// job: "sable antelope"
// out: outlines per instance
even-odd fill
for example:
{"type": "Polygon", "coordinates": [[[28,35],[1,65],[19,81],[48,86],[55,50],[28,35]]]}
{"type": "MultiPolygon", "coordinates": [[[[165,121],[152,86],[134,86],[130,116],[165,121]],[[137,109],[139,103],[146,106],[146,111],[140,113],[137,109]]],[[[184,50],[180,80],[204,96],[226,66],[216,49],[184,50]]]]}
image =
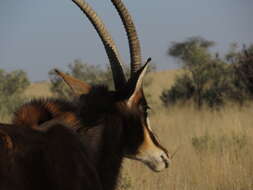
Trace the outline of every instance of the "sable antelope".
{"type": "Polygon", "coordinates": [[[95,190],[102,190],[96,170],[90,162],[86,152],[77,134],[72,131],[59,122],[43,124],[44,125],[41,130],[37,130],[24,126],[0,124],[0,189],[3,190],[53,190],[95,190]]]}
{"type": "Polygon", "coordinates": [[[124,25],[128,38],[131,57],[131,76],[127,81],[122,68],[122,62],[115,44],[101,19],[97,15],[87,2],[80,0],[72,0],[83,12],[89,19],[95,28],[102,41],[109,59],[112,71],[115,88],[115,91],[110,91],[104,86],[93,86],[63,73],[57,70],[56,71],[70,87],[76,96],[78,100],[71,102],[60,100],[51,99],[43,100],[35,100],[23,106],[17,111],[13,121],[15,124],[32,126],[34,127],[52,119],[56,119],[60,120],[83,135],[81,135],[84,146],[89,153],[90,160],[95,167],[101,181],[103,188],[109,190],[115,188],[123,157],[139,160],[155,171],[160,171],[169,166],[170,160],[167,151],[159,142],[151,128],[148,116],[148,111],[149,107],[145,98],[142,86],[144,76],[146,72],[150,58],[142,67],[141,50],[140,45],[135,27],[131,17],[121,0],[111,0],[119,14],[124,25]]]}

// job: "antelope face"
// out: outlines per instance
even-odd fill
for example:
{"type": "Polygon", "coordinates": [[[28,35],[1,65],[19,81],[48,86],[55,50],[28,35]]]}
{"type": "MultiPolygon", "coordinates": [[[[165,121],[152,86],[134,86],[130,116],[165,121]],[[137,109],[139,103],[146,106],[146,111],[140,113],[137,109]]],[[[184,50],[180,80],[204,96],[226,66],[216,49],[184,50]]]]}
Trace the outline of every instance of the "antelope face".
{"type": "Polygon", "coordinates": [[[127,123],[125,131],[126,136],[125,149],[125,157],[143,162],[146,165],[151,169],[156,172],[162,171],[163,169],[168,168],[171,162],[167,151],[160,143],[158,139],[154,133],[151,128],[149,119],[148,114],[148,107],[145,103],[140,105],[132,107],[129,111],[125,123],[127,123]]]}
{"type": "MultiPolygon", "coordinates": [[[[123,0],[111,0],[117,11],[121,19],[128,37],[131,59],[131,77],[127,80],[122,67],[123,64],[121,60],[119,52],[111,36],[101,20],[93,9],[89,5],[85,0],[72,0],[85,14],[91,22],[95,28],[104,45],[108,57],[110,62],[115,89],[115,93],[120,95],[120,102],[116,102],[119,108],[117,113],[119,117],[123,119],[125,143],[124,142],[125,152],[125,156],[134,159],[139,160],[146,164],[154,171],[160,171],[169,166],[170,160],[166,149],[162,147],[152,131],[150,125],[147,112],[147,106],[142,88],[143,77],[147,69],[147,64],[150,60],[150,58],[142,68],[141,44],[140,44],[135,26],[130,14],[122,1],[123,0]],[[123,111],[121,115],[120,111],[123,111]]],[[[57,72],[71,88],[76,95],[85,94],[89,94],[90,86],[83,82],[68,76],[57,71],[57,72]]]]}
{"type": "MultiPolygon", "coordinates": [[[[147,103],[143,92],[142,85],[143,78],[147,69],[148,63],[146,63],[122,88],[113,92],[108,96],[112,96],[113,101],[110,104],[110,101],[106,103],[108,107],[113,107],[113,113],[117,119],[120,119],[123,131],[122,135],[123,139],[123,151],[125,157],[141,161],[153,170],[157,172],[169,167],[170,163],[170,159],[167,151],[160,143],[158,139],[152,130],[150,124],[148,114],[148,110],[149,108],[147,103]]],[[[91,88],[88,84],[77,80],[58,71],[58,73],[71,87],[77,91],[81,89],[84,94],[88,94],[88,96],[93,98],[94,94],[90,92],[91,88]]],[[[104,105],[102,96],[97,102],[93,102],[92,99],[87,101],[83,101],[86,103],[104,105]],[[103,102],[99,102],[100,99],[103,102]]],[[[95,107],[93,106],[87,106],[90,107],[95,107]]]]}
{"type": "Polygon", "coordinates": [[[126,133],[127,135],[126,156],[130,158],[138,160],[142,162],[148,166],[154,171],[160,171],[168,167],[170,163],[170,158],[169,158],[167,150],[160,144],[158,139],[153,132],[151,128],[148,115],[148,111],[149,107],[145,98],[142,86],[144,76],[146,72],[148,63],[151,60],[148,60],[146,64],[132,77],[128,83],[128,87],[130,95],[126,101],[126,105],[129,110],[129,115],[132,115],[132,117],[128,119],[128,125],[126,128],[130,131],[126,133]]]}

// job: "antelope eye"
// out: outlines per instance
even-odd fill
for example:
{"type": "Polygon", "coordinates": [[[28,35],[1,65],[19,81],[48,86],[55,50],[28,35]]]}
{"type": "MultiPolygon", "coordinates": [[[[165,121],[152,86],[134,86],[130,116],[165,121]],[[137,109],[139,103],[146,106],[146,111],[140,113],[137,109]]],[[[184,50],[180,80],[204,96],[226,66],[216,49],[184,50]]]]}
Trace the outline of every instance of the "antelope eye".
{"type": "Polygon", "coordinates": [[[148,105],[144,105],[146,106],[143,106],[143,111],[146,117],[148,114],[150,109],[151,109],[148,105]]]}
{"type": "Polygon", "coordinates": [[[147,105],[145,107],[144,105],[144,110],[147,111],[151,110],[151,107],[147,105]]]}

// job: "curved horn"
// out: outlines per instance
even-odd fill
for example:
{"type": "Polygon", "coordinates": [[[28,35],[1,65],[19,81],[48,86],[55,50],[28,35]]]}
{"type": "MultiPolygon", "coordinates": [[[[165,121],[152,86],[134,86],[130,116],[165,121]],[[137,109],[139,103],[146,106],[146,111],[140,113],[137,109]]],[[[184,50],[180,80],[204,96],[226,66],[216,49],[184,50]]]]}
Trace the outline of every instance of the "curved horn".
{"type": "Polygon", "coordinates": [[[141,46],[139,41],[138,36],[136,29],[136,28],[130,14],[125,6],[121,0],[111,0],[113,4],[117,10],[119,15],[120,15],[122,21],[128,37],[129,47],[131,58],[131,76],[132,78],[133,74],[137,72],[140,68],[142,63],[141,52],[141,46]]]}
{"type": "Polygon", "coordinates": [[[126,81],[123,69],[121,64],[121,60],[116,46],[112,38],[101,19],[92,8],[88,3],[83,0],[72,0],[83,12],[88,18],[93,25],[100,37],[102,41],[106,51],[108,57],[110,62],[115,88],[116,90],[122,87],[122,85],[126,83],[126,81]]]}

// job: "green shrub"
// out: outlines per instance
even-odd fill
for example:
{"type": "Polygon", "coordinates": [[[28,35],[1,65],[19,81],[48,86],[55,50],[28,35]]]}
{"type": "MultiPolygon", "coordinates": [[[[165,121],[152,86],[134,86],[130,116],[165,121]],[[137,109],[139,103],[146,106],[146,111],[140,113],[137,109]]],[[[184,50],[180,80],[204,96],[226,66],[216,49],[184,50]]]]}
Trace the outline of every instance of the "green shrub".
{"type": "Polygon", "coordinates": [[[20,70],[15,71],[11,72],[5,72],[4,70],[0,70],[0,111],[1,117],[6,117],[4,116],[11,114],[9,113],[13,113],[18,106],[23,103],[24,99],[23,93],[30,83],[26,74],[24,71],[20,70]]]}
{"type": "Polygon", "coordinates": [[[183,75],[177,77],[173,86],[168,90],[164,90],[162,94],[161,99],[165,105],[172,104],[179,102],[185,102],[191,100],[200,108],[204,104],[210,107],[218,107],[223,105],[230,95],[234,88],[232,81],[231,74],[231,70],[229,66],[222,62],[218,60],[214,60],[209,63],[203,63],[200,65],[196,65],[190,69],[186,71],[183,75]]]}
{"type": "Polygon", "coordinates": [[[253,44],[246,49],[237,53],[236,57],[233,60],[233,64],[232,64],[234,67],[235,73],[234,73],[237,80],[235,81],[239,81],[238,84],[237,84],[241,91],[242,90],[250,96],[251,99],[253,96],[253,44]]]}
{"type": "Polygon", "coordinates": [[[195,90],[193,82],[189,75],[185,74],[184,74],[181,76],[176,78],[175,83],[170,89],[171,90],[167,91],[166,90],[162,92],[161,99],[166,105],[169,104],[174,104],[180,101],[184,102],[188,100],[192,97],[195,90]]]}
{"type": "Polygon", "coordinates": [[[212,136],[209,134],[208,134],[201,136],[196,137],[192,137],[191,142],[192,145],[197,152],[200,153],[209,151],[210,152],[215,152],[222,153],[228,150],[232,150],[241,151],[247,145],[248,141],[248,137],[244,134],[240,134],[222,135],[218,137],[212,136]]]}

